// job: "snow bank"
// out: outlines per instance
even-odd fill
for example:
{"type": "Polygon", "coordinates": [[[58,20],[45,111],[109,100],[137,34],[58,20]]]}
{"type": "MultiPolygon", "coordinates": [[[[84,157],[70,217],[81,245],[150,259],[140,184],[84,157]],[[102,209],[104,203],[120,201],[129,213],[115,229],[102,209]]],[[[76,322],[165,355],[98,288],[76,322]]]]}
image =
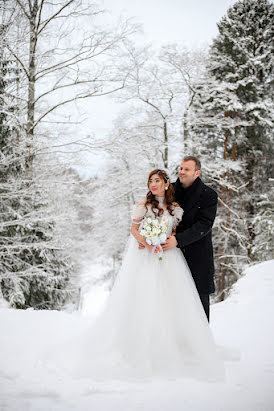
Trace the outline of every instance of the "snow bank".
{"type": "Polygon", "coordinates": [[[0,411],[55,411],[84,410],[109,411],[161,410],[212,411],[269,411],[274,409],[274,329],[273,325],[274,299],[274,259],[248,268],[244,276],[236,284],[226,301],[213,305],[211,311],[211,326],[217,343],[226,357],[230,354],[230,359],[226,360],[226,368],[227,378],[224,384],[208,383],[185,379],[171,380],[153,380],[140,383],[112,382],[96,382],[86,379],[75,379],[65,374],[44,368],[38,363],[43,351],[53,343],[62,343],[70,336],[79,334],[91,321],[89,316],[78,313],[69,313],[53,311],[13,310],[4,307],[0,309],[0,411]]]}

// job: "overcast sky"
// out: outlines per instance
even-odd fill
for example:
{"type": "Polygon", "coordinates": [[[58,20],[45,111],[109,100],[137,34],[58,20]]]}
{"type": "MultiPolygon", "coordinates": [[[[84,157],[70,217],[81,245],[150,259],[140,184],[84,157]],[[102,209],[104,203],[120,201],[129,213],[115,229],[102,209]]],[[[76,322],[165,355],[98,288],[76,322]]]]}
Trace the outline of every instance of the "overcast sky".
{"type": "Polygon", "coordinates": [[[236,0],[102,0],[103,5],[115,15],[124,14],[130,17],[135,16],[138,22],[142,23],[144,28],[144,35],[147,40],[159,45],[165,42],[176,42],[185,44],[189,46],[198,45],[211,40],[217,33],[217,29],[216,24],[229,8],[236,0]]]}

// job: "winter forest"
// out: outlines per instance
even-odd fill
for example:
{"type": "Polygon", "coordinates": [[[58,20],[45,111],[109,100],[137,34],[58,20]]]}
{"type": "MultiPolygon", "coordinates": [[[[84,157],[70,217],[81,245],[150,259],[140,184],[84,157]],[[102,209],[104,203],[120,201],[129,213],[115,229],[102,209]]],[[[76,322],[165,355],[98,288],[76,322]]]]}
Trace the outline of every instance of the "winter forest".
{"type": "Polygon", "coordinates": [[[219,198],[218,211],[213,230],[216,276],[216,293],[212,296],[215,302],[224,300],[246,266],[273,258],[274,210],[273,133],[274,108],[273,101],[273,68],[274,4],[269,0],[241,0],[234,3],[217,23],[218,34],[207,48],[188,48],[179,43],[165,44],[158,48],[134,39],[141,34],[141,26],[131,19],[112,20],[100,4],[86,0],[1,0],[0,7],[0,186],[1,227],[0,238],[0,298],[11,307],[21,309],[80,310],[85,289],[98,282],[106,282],[110,289],[120,266],[130,230],[130,217],[133,206],[143,198],[147,191],[147,176],[155,167],[168,170],[171,180],[175,182],[182,157],[196,154],[202,161],[202,180],[217,191],[219,198]],[[84,129],[81,125],[88,114],[88,103],[100,104],[104,97],[118,102],[123,108],[104,137],[91,127],[84,129]],[[73,165],[97,160],[103,163],[101,172],[86,174],[73,165]]]}

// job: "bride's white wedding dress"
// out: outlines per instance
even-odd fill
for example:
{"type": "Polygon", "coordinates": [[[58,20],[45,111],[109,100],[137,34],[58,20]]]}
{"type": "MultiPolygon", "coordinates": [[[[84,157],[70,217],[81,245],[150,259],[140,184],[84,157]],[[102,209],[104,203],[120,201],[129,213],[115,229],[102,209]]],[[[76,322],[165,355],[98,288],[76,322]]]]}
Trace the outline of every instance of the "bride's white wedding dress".
{"type": "MultiPolygon", "coordinates": [[[[176,247],[163,253],[162,261],[147,249],[138,249],[138,242],[131,236],[122,264],[104,311],[86,333],[69,342],[69,347],[64,347],[65,356],[60,348],[58,355],[58,363],[77,376],[86,376],[96,379],[115,378],[122,379],[158,376],[163,377],[192,377],[210,380],[222,380],[224,376],[224,366],[217,353],[216,346],[189,269],[181,251],[176,247]],[[72,354],[67,358],[68,350],[72,354]]],[[[167,219],[169,236],[182,217],[182,208],[176,207],[172,217],[166,209],[163,213],[167,219]]],[[[151,210],[139,205],[134,208],[133,219],[154,216],[151,210]]]]}

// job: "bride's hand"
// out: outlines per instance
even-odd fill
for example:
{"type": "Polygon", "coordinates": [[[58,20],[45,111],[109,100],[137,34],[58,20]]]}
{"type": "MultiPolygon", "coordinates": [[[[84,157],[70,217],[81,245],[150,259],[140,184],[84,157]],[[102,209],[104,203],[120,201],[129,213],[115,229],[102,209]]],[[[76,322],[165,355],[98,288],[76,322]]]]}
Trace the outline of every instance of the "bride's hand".
{"type": "MultiPolygon", "coordinates": [[[[148,245],[147,243],[146,248],[148,248],[148,249],[151,253],[152,251],[155,246],[152,245],[148,245]]],[[[161,251],[161,250],[159,246],[156,246],[155,251],[154,249],[154,253],[162,252],[161,251]]]]}

